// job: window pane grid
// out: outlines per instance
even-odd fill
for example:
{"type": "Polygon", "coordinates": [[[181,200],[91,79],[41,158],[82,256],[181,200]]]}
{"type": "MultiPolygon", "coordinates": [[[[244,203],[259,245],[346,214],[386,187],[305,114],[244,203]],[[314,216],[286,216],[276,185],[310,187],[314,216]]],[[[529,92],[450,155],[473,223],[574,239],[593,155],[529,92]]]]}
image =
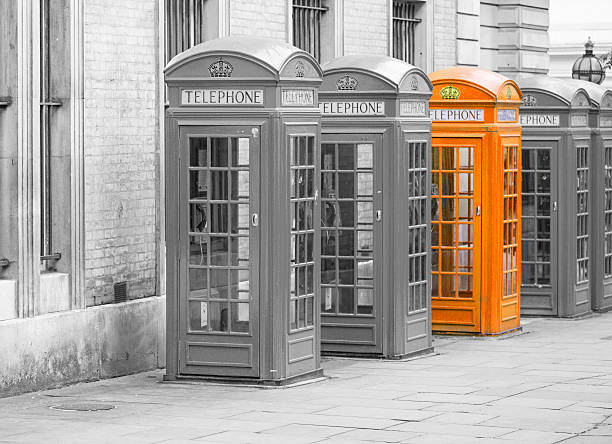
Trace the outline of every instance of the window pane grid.
{"type": "Polygon", "coordinates": [[[408,314],[427,308],[427,248],[426,241],[427,237],[426,210],[427,199],[426,188],[427,173],[426,152],[428,146],[426,142],[407,142],[408,168],[408,263],[408,302],[407,306],[408,314]]]}
{"type": "Polygon", "coordinates": [[[311,328],[314,324],[314,241],[315,241],[313,220],[315,199],[314,194],[315,171],[314,160],[314,136],[291,136],[289,149],[290,157],[289,167],[290,171],[290,201],[291,221],[290,244],[290,295],[289,314],[291,331],[307,328],[311,328]]]}
{"type": "Polygon", "coordinates": [[[522,147],[522,215],[521,219],[522,227],[521,237],[522,241],[522,285],[540,288],[551,286],[551,205],[552,201],[551,192],[551,161],[552,149],[548,147],[522,147]]]}
{"type": "Polygon", "coordinates": [[[441,146],[432,148],[432,298],[471,298],[473,289],[474,237],[474,158],[473,147],[458,147],[441,146]]]}
{"type": "Polygon", "coordinates": [[[517,276],[518,266],[517,262],[518,240],[517,232],[518,222],[518,215],[517,211],[518,195],[517,179],[518,175],[518,147],[514,146],[504,146],[504,211],[503,234],[503,298],[510,298],[518,295],[517,276]]]}
{"type": "Polygon", "coordinates": [[[588,225],[589,219],[588,196],[589,177],[588,150],[588,146],[578,146],[576,149],[577,207],[576,209],[577,213],[576,237],[577,247],[576,257],[577,263],[577,284],[587,282],[589,277],[588,272],[588,267],[589,255],[588,248],[589,230],[588,225]]]}
{"type": "Polygon", "coordinates": [[[248,160],[250,145],[248,138],[226,137],[200,137],[190,139],[187,178],[189,186],[189,198],[187,202],[189,217],[188,237],[189,299],[189,319],[190,331],[236,334],[248,334],[250,330],[250,318],[249,199],[249,173],[248,160]]]}
{"type": "Polygon", "coordinates": [[[321,307],[323,313],[349,315],[363,315],[370,316],[374,314],[373,294],[374,238],[373,224],[374,220],[373,188],[374,184],[374,148],[372,143],[323,143],[321,157],[322,221],[321,251],[322,263],[321,275],[322,291],[321,307]]]}
{"type": "Polygon", "coordinates": [[[604,194],[605,199],[604,216],[604,272],[606,279],[612,276],[612,146],[605,146],[605,153],[604,194]]]}

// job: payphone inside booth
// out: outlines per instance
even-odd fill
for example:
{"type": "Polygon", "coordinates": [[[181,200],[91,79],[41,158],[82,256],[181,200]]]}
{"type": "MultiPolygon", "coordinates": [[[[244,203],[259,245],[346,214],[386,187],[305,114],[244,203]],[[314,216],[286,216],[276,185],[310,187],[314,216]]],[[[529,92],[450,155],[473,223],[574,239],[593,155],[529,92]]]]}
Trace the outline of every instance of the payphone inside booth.
{"type": "Polygon", "coordinates": [[[395,358],[431,350],[431,329],[429,297],[429,224],[430,206],[428,197],[431,124],[428,111],[431,83],[421,70],[399,60],[384,56],[355,55],[337,58],[323,66],[324,76],[320,92],[320,106],[322,113],[321,178],[321,345],[324,353],[377,356],[395,358]]]}
{"type": "Polygon", "coordinates": [[[434,332],[487,335],[496,335],[510,332],[520,328],[519,300],[520,296],[520,183],[521,128],[518,122],[518,107],[521,102],[521,93],[514,81],[496,73],[478,68],[458,67],[445,69],[429,74],[434,87],[430,105],[432,120],[432,249],[432,320],[434,332]]]}
{"type": "Polygon", "coordinates": [[[591,251],[591,222],[592,215],[590,190],[591,162],[591,133],[589,126],[590,99],[585,89],[574,81],[543,76],[531,76],[519,80],[519,85],[524,94],[521,108],[522,140],[522,256],[521,313],[527,315],[572,316],[588,313],[591,309],[590,283],[592,270],[591,251]]]}
{"type": "Polygon", "coordinates": [[[319,303],[319,211],[318,207],[320,114],[317,95],[321,79],[321,68],[309,54],[286,43],[255,37],[229,37],[200,44],[172,58],[165,71],[169,102],[166,123],[167,355],[167,379],[194,377],[252,380],[276,384],[300,377],[311,377],[320,374],[319,303]]]}

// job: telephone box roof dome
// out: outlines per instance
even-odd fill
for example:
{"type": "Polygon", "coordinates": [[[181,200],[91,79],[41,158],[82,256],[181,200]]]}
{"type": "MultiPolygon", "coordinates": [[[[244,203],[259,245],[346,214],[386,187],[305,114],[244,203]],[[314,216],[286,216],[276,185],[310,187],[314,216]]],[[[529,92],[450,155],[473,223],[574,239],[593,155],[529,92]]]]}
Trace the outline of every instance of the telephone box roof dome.
{"type": "Polygon", "coordinates": [[[608,93],[612,93],[612,91],[608,88],[592,82],[583,80],[573,79],[564,79],[564,80],[576,85],[577,88],[581,88],[585,89],[590,99],[594,102],[596,106],[601,106],[603,97],[608,93]]]}
{"type": "Polygon", "coordinates": [[[168,72],[188,61],[199,57],[217,54],[226,55],[230,54],[252,60],[256,60],[266,65],[269,69],[278,74],[289,59],[297,55],[310,59],[317,68],[318,64],[310,54],[294,46],[282,41],[272,39],[253,36],[232,36],[223,38],[211,40],[197,45],[175,56],[166,66],[165,71],[168,72]]]}
{"type": "Polygon", "coordinates": [[[415,72],[420,72],[431,90],[431,83],[421,69],[398,59],[389,56],[373,55],[350,55],[339,57],[321,66],[325,74],[339,71],[360,71],[372,74],[384,79],[398,89],[405,77],[410,73],[415,72]]]}
{"type": "Polygon", "coordinates": [[[543,75],[536,75],[522,78],[518,80],[519,87],[524,91],[531,90],[537,90],[545,94],[551,94],[555,96],[563,102],[565,102],[569,106],[578,94],[583,93],[588,99],[589,95],[585,89],[583,84],[573,80],[555,78],[543,75]]]}
{"type": "Polygon", "coordinates": [[[503,86],[509,83],[515,84],[512,80],[498,73],[480,68],[472,67],[451,67],[430,73],[429,77],[432,83],[453,82],[467,83],[478,86],[485,89],[491,96],[498,97],[503,86]]]}

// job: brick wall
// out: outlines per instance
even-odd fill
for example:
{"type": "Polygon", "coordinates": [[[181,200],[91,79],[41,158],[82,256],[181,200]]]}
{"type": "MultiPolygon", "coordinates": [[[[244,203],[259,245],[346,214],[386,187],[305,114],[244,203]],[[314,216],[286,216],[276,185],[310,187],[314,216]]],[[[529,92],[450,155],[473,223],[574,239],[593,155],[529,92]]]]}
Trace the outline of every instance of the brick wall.
{"type": "Polygon", "coordinates": [[[434,15],[433,19],[434,27],[433,48],[434,52],[433,56],[434,66],[434,70],[457,65],[457,13],[456,0],[434,0],[434,15]]]}
{"type": "Polygon", "coordinates": [[[257,35],[263,37],[275,38],[281,41],[287,41],[286,36],[287,28],[286,24],[287,18],[287,9],[288,2],[285,0],[231,0],[230,5],[230,33],[233,35],[257,35]]]}
{"type": "Polygon", "coordinates": [[[345,1],[344,12],[345,27],[344,46],[345,55],[358,54],[388,55],[389,23],[390,15],[389,6],[390,2],[387,0],[353,0],[349,1],[345,1]]]}
{"type": "Polygon", "coordinates": [[[84,100],[85,236],[85,258],[87,305],[96,305],[110,302],[113,298],[113,283],[125,280],[128,284],[128,297],[135,298],[154,295],[156,291],[157,243],[156,184],[158,180],[158,151],[156,109],[157,35],[156,12],[157,0],[86,0],[84,6],[84,100]]]}

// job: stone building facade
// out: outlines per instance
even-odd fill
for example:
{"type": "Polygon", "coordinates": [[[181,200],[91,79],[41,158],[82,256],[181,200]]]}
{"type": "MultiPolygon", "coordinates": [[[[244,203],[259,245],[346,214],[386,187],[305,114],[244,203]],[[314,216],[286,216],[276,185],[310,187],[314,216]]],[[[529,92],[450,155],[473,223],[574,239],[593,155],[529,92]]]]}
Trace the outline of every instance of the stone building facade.
{"type": "MultiPolygon", "coordinates": [[[[167,59],[168,33],[177,33],[177,27],[169,28],[169,13],[192,21],[194,14],[184,14],[186,4],[198,13],[197,32],[192,24],[182,39],[183,46],[226,35],[251,34],[294,42],[294,6],[308,0],[99,0],[8,0],[0,2],[0,357],[0,396],[78,381],[108,377],[164,366],[165,299],[164,294],[163,122],[165,97],[162,71],[167,59]]],[[[322,63],[344,54],[393,54],[397,52],[396,6],[411,14],[401,19],[410,24],[411,61],[428,72],[454,64],[481,66],[512,76],[548,71],[548,0],[429,0],[407,1],[381,0],[316,0],[322,11],[320,27],[322,63]]]]}

